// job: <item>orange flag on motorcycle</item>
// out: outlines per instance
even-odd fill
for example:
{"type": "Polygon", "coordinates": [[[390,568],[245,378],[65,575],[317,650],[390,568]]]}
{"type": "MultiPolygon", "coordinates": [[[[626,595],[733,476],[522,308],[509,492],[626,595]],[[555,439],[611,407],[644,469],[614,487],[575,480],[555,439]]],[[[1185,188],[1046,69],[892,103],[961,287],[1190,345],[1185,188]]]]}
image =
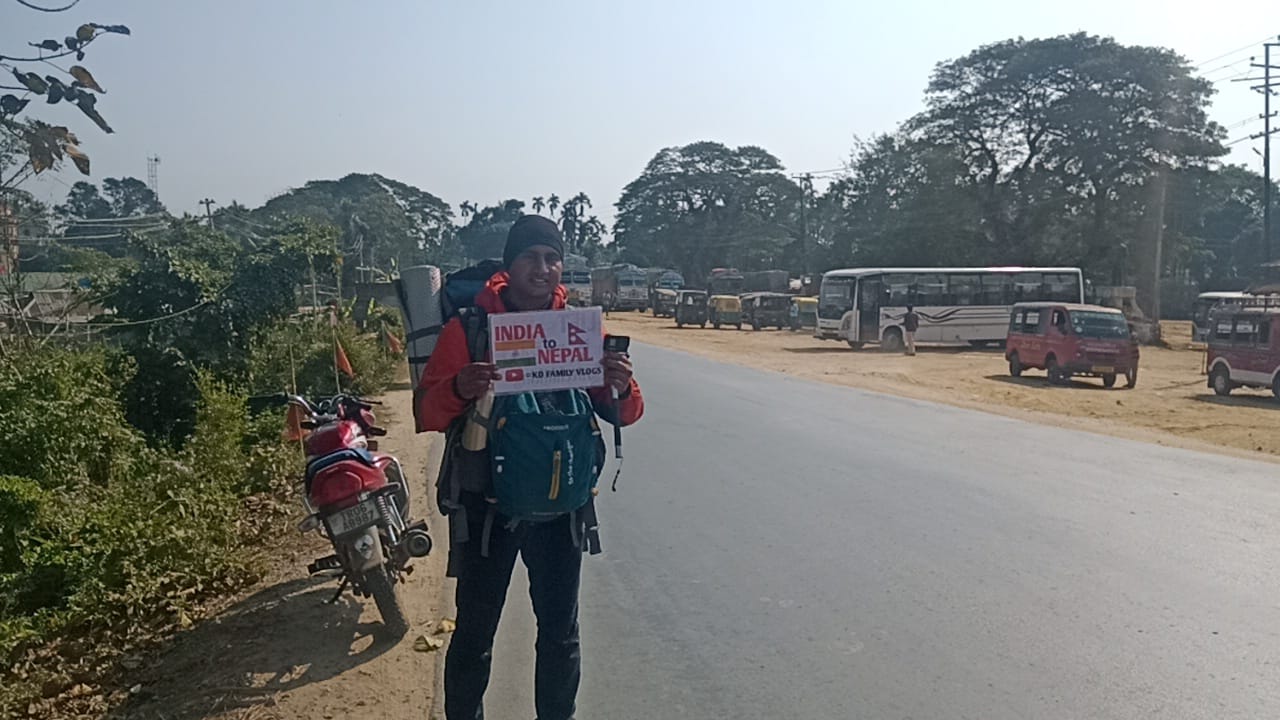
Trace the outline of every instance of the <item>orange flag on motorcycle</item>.
{"type": "Polygon", "coordinates": [[[404,349],[403,344],[395,334],[389,330],[385,331],[387,345],[389,350],[392,354],[399,355],[404,353],[404,349]]]}
{"type": "Polygon", "coordinates": [[[355,374],[351,364],[345,352],[340,343],[335,338],[335,364],[336,368],[345,374],[350,378],[354,378],[355,374]]]}
{"type": "Polygon", "coordinates": [[[301,426],[304,416],[301,410],[297,405],[290,403],[288,407],[285,424],[285,428],[282,432],[282,440],[292,442],[300,441],[305,435],[303,428],[301,426]]]}

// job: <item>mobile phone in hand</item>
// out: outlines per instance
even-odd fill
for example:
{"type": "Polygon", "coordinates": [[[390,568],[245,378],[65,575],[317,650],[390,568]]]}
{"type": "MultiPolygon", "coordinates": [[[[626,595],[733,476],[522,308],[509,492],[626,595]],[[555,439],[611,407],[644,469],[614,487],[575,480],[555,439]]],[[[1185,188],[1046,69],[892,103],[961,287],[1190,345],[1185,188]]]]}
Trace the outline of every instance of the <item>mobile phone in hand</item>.
{"type": "Polygon", "coordinates": [[[626,354],[628,351],[630,340],[630,336],[614,335],[606,335],[604,339],[604,352],[621,353],[626,354]]]}

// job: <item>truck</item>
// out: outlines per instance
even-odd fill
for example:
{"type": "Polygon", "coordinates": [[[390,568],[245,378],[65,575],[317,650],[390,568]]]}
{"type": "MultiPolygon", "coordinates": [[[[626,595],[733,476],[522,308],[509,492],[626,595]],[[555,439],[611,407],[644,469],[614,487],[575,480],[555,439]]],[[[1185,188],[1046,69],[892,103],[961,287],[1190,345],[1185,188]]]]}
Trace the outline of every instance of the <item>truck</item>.
{"type": "Polygon", "coordinates": [[[684,277],[677,271],[666,269],[650,269],[647,271],[649,282],[649,305],[653,310],[655,317],[674,314],[674,300],[676,296],[676,291],[684,288],[684,277]]]}
{"type": "Polygon", "coordinates": [[[651,268],[646,270],[648,291],[651,299],[655,290],[659,289],[678,290],[684,288],[684,277],[678,272],[673,270],[662,268],[651,268]]]}
{"type": "Polygon", "coordinates": [[[744,292],[752,292],[787,293],[790,288],[790,280],[789,273],[784,270],[766,270],[762,271],[748,272],[744,274],[744,292]]]}
{"type": "Polygon", "coordinates": [[[730,295],[737,296],[744,292],[745,278],[741,272],[733,268],[714,268],[706,280],[706,289],[710,295],[730,295]]]}
{"type": "Polygon", "coordinates": [[[575,306],[585,306],[592,300],[592,284],[591,273],[586,256],[566,254],[564,258],[561,282],[566,288],[568,295],[568,304],[575,306]]]}
{"type": "Polygon", "coordinates": [[[634,265],[624,264],[597,268],[591,270],[591,295],[593,304],[602,306],[608,310],[646,310],[649,303],[646,272],[634,265]]]}

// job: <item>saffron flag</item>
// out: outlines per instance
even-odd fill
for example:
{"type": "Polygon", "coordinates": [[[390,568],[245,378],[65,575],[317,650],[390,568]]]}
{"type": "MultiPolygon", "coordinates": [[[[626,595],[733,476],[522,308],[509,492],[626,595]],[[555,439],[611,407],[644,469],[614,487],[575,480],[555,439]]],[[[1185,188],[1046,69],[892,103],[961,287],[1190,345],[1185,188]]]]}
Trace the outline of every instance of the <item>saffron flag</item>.
{"type": "Polygon", "coordinates": [[[295,442],[301,440],[304,436],[304,431],[300,424],[304,418],[302,411],[297,405],[290,403],[288,407],[285,423],[285,427],[282,433],[282,440],[295,442]]]}
{"type": "Polygon", "coordinates": [[[355,374],[351,364],[341,344],[335,338],[335,367],[350,378],[354,378],[355,374]]]}
{"type": "Polygon", "coordinates": [[[392,354],[399,355],[404,354],[404,346],[400,339],[392,332],[389,330],[385,332],[386,338],[386,342],[389,350],[392,354]]]}

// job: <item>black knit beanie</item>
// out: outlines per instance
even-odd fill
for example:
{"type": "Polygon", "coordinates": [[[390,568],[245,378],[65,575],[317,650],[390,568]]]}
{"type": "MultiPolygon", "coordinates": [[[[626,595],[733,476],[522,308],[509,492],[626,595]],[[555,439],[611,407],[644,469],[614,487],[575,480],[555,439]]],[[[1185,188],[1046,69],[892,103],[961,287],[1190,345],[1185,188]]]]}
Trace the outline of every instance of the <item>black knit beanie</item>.
{"type": "Polygon", "coordinates": [[[563,256],[563,244],[562,233],[553,221],[540,215],[527,214],[520,217],[509,229],[503,255],[504,265],[508,267],[522,253],[530,247],[541,245],[552,247],[563,256]]]}

